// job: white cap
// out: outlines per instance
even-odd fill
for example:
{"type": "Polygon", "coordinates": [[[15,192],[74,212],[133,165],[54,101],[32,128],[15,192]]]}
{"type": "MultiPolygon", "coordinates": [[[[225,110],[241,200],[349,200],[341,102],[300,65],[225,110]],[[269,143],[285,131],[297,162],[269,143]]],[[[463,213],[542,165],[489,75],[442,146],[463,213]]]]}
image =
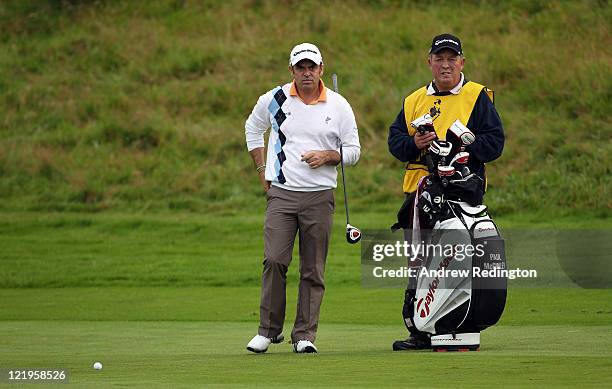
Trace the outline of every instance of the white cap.
{"type": "Polygon", "coordinates": [[[292,50],[290,56],[289,62],[291,66],[295,66],[298,62],[304,59],[308,59],[319,65],[323,63],[322,56],[319,49],[314,45],[310,43],[302,43],[295,46],[292,50]]]}

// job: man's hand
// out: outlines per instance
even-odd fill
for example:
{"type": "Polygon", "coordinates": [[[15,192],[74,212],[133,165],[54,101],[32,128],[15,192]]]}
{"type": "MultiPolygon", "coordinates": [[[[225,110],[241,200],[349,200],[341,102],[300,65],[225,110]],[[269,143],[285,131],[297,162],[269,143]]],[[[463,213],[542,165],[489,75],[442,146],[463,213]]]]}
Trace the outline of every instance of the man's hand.
{"type": "Polygon", "coordinates": [[[417,131],[414,136],[414,138],[415,144],[418,149],[423,149],[427,147],[431,144],[431,142],[437,138],[437,135],[433,132],[421,133],[417,131]]]}
{"type": "Polygon", "coordinates": [[[254,149],[249,152],[253,161],[256,172],[257,170],[259,181],[263,188],[266,193],[270,187],[270,181],[266,181],[265,176],[265,150],[262,146],[254,149]]]}
{"type": "Polygon", "coordinates": [[[320,151],[308,151],[302,154],[301,160],[308,163],[309,167],[313,169],[319,168],[324,165],[337,165],[340,161],[340,155],[338,151],[332,150],[324,150],[320,151]]]}
{"type": "Polygon", "coordinates": [[[270,186],[271,183],[265,179],[265,170],[264,170],[259,173],[259,180],[263,188],[265,194],[269,190],[270,186]]]}

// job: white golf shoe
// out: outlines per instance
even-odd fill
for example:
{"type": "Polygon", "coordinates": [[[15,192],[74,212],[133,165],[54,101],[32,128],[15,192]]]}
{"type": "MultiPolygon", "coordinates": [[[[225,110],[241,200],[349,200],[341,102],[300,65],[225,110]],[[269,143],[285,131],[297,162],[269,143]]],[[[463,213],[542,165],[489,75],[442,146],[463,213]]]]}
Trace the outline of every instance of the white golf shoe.
{"type": "Polygon", "coordinates": [[[308,340],[301,340],[294,343],[293,344],[293,349],[295,353],[316,353],[318,352],[316,348],[312,342],[308,340]]]}
{"type": "Polygon", "coordinates": [[[275,344],[280,343],[284,340],[284,336],[282,333],[272,338],[268,338],[258,334],[249,342],[247,346],[247,350],[256,353],[262,353],[266,352],[271,343],[275,344]]]}

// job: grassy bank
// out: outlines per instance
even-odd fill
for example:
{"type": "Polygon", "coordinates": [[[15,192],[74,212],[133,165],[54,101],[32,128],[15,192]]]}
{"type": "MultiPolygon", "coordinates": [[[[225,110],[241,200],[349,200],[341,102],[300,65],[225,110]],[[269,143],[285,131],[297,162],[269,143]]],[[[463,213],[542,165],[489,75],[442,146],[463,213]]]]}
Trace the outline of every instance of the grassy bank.
{"type": "MultiPolygon", "coordinates": [[[[146,214],[116,214],[108,212],[102,214],[58,213],[0,213],[0,284],[0,288],[90,287],[123,286],[232,286],[259,286],[263,256],[262,213],[230,217],[218,216],[201,216],[188,213],[146,214]]],[[[553,231],[560,229],[610,229],[610,220],[576,217],[552,221],[532,215],[521,217],[515,215],[510,218],[500,217],[495,220],[505,235],[510,268],[519,267],[538,270],[541,274],[535,284],[525,284],[526,280],[515,280],[517,286],[576,287],[567,277],[558,257],[559,243],[553,231]]],[[[343,213],[336,213],[326,274],[327,285],[361,285],[361,260],[363,244],[349,245],[345,242],[343,213]]],[[[364,232],[366,241],[371,232],[388,229],[394,215],[390,213],[356,214],[354,221],[364,232]]],[[[298,243],[296,242],[289,278],[293,284],[298,280],[298,243]]],[[[603,241],[599,250],[605,250],[603,241]]]]}
{"type": "Polygon", "coordinates": [[[610,215],[612,135],[609,111],[612,73],[607,70],[612,59],[609,25],[612,9],[607,1],[546,2],[542,1],[487,2],[439,3],[380,1],[331,2],[322,6],[315,2],[230,1],[226,2],[164,1],[7,1],[0,4],[0,117],[0,207],[5,210],[63,211],[136,210],[183,210],[216,213],[248,206],[259,196],[257,181],[243,141],[243,124],[259,94],[289,79],[286,56],[292,45],[305,40],[317,43],[324,53],[327,82],[332,72],[339,73],[341,91],[354,106],[364,151],[359,166],[349,170],[351,198],[357,211],[396,209],[400,204],[403,166],[386,152],[386,130],[400,109],[403,96],[431,79],[425,58],[430,37],[442,31],[453,31],[463,39],[467,60],[465,75],[496,90],[496,104],[506,128],[507,143],[503,158],[489,165],[490,187],[487,202],[499,214],[547,209],[549,214],[586,211],[604,218],[610,215]]]}

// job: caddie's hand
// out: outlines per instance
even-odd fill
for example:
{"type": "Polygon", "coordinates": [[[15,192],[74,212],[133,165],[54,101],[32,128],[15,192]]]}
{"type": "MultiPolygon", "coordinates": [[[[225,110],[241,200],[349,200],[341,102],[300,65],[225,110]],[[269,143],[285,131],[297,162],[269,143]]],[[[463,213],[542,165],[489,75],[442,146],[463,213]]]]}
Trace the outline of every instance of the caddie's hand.
{"type": "Polygon", "coordinates": [[[327,151],[308,151],[302,154],[301,161],[307,162],[310,168],[315,169],[326,164],[331,161],[331,159],[327,151]]]}
{"type": "Polygon", "coordinates": [[[437,138],[437,135],[433,132],[428,132],[423,134],[419,132],[415,132],[414,138],[415,144],[418,149],[423,149],[427,147],[431,144],[431,142],[437,138]]]}

